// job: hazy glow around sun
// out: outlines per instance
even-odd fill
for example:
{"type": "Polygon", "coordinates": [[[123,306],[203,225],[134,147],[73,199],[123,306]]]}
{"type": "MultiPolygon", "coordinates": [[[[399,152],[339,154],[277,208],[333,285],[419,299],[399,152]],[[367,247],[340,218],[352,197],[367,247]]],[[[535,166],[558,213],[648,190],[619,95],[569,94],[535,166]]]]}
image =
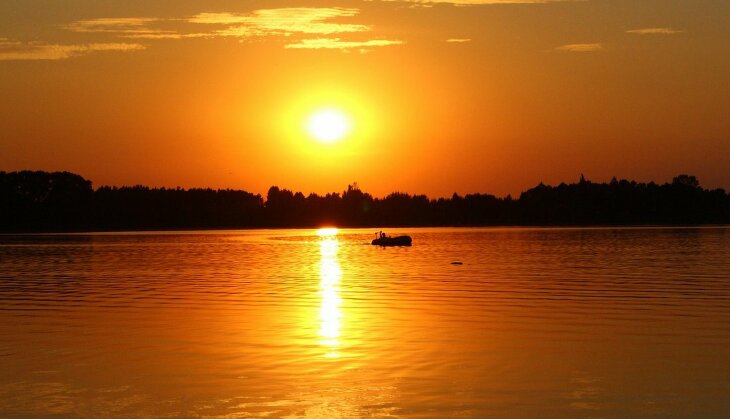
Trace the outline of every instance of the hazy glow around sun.
{"type": "Polygon", "coordinates": [[[333,143],[345,137],[349,132],[351,128],[351,124],[349,118],[341,111],[331,108],[319,110],[312,114],[308,119],[306,128],[309,134],[318,141],[325,143],[333,143]]]}

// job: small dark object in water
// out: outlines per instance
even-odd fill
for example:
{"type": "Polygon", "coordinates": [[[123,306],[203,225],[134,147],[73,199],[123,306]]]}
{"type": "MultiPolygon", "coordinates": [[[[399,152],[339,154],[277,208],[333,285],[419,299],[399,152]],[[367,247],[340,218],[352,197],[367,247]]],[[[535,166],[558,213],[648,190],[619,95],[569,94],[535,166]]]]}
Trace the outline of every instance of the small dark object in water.
{"type": "Polygon", "coordinates": [[[412,238],[409,236],[401,236],[393,237],[383,236],[373,240],[371,243],[372,245],[385,246],[412,246],[412,238]]]}
{"type": "Polygon", "coordinates": [[[463,262],[455,261],[450,263],[453,265],[463,265],[463,262]]]}

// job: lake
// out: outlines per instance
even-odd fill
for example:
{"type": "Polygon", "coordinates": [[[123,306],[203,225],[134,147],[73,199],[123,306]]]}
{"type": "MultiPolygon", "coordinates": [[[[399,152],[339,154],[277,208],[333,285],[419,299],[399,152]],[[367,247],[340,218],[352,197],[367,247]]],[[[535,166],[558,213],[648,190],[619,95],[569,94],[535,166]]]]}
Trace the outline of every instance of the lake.
{"type": "Polygon", "coordinates": [[[413,247],[382,248],[369,245],[376,229],[271,230],[57,235],[0,235],[0,417],[412,417],[730,417],[730,228],[707,228],[483,229],[395,229],[387,232],[411,234],[413,247]]]}

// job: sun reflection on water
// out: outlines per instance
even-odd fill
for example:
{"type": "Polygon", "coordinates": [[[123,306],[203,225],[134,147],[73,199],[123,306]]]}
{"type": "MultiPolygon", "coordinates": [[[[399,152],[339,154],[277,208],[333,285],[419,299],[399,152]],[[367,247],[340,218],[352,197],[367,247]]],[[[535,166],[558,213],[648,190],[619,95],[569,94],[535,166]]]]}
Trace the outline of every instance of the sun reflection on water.
{"type": "Polygon", "coordinates": [[[341,308],[342,300],[340,296],[340,285],[342,277],[342,273],[337,256],[338,250],[337,229],[331,228],[319,229],[317,233],[321,238],[320,247],[321,258],[320,265],[320,285],[319,289],[321,300],[319,312],[320,327],[318,332],[320,345],[328,349],[325,357],[338,357],[337,347],[340,345],[342,312],[341,308]]]}

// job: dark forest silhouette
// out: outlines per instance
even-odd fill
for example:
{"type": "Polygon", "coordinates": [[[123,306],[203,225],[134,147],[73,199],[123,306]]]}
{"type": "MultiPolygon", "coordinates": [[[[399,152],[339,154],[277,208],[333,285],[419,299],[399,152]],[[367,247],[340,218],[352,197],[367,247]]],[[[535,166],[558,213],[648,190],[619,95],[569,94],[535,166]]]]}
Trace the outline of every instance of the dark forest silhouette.
{"type": "Polygon", "coordinates": [[[239,190],[227,190],[104,186],[94,190],[91,182],[76,174],[65,172],[22,171],[18,172],[0,172],[0,232],[13,232],[236,228],[346,226],[480,226],[503,225],[547,226],[556,225],[645,225],[730,224],[730,196],[722,189],[704,190],[694,176],[682,175],[675,177],[673,182],[661,185],[614,179],[609,183],[594,183],[581,178],[578,183],[549,186],[541,184],[522,193],[518,199],[482,194],[454,195],[450,198],[430,199],[426,196],[395,192],[383,198],[375,198],[352,184],[343,193],[309,194],[271,187],[266,197],[239,190]]]}

